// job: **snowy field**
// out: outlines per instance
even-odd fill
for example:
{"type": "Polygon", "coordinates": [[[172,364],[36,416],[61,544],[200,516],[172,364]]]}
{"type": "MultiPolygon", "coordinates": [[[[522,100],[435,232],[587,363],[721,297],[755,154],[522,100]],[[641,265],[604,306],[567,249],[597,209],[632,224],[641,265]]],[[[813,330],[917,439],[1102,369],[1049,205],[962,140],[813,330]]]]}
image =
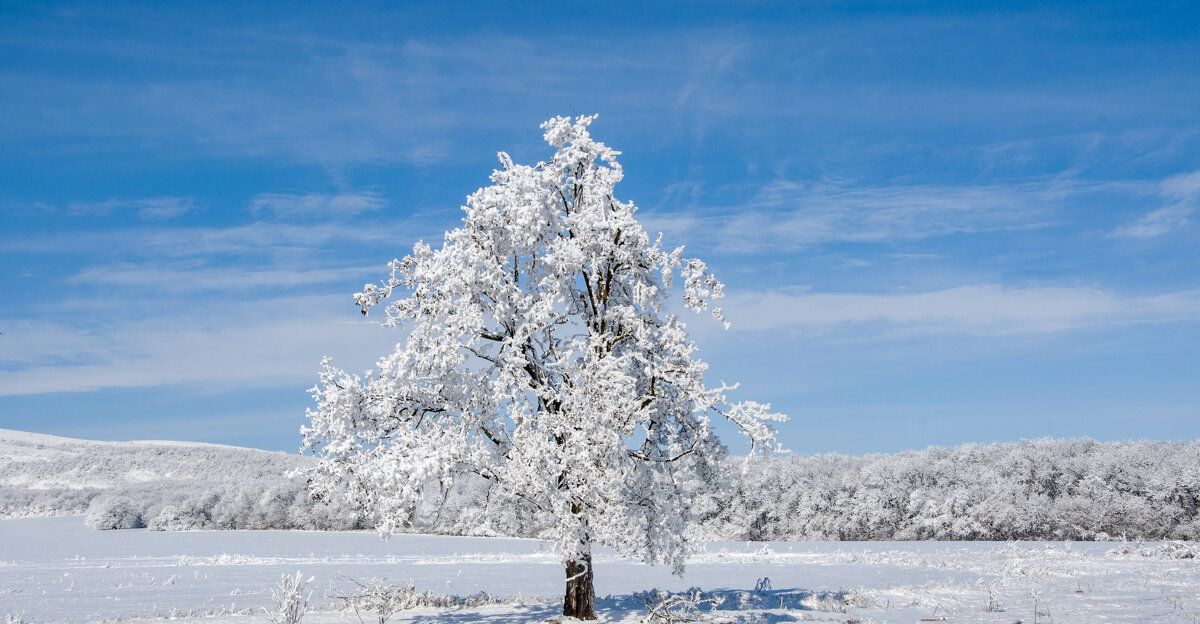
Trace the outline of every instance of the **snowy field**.
{"type": "MultiPolygon", "coordinates": [[[[271,605],[270,591],[284,574],[304,573],[313,592],[307,623],[360,621],[353,611],[339,610],[333,597],[356,589],[345,577],[366,581],[376,576],[443,594],[464,596],[484,591],[503,602],[489,606],[415,610],[392,617],[391,622],[543,622],[559,613],[564,570],[542,543],[529,540],[396,535],[386,543],[373,533],[209,531],[159,532],[140,530],[92,531],[78,517],[0,520],[0,615],[29,622],[151,621],[175,616],[175,622],[267,622],[261,608],[271,605]]],[[[725,599],[710,621],[944,622],[1200,622],[1200,563],[1195,544],[1141,546],[1109,543],[777,542],[769,543],[710,543],[690,562],[684,578],[673,577],[668,569],[626,562],[601,549],[596,556],[597,613],[602,621],[634,622],[645,616],[646,589],[682,591],[692,586],[725,599]],[[770,578],[771,591],[754,591],[762,578],[770,578]]]]}

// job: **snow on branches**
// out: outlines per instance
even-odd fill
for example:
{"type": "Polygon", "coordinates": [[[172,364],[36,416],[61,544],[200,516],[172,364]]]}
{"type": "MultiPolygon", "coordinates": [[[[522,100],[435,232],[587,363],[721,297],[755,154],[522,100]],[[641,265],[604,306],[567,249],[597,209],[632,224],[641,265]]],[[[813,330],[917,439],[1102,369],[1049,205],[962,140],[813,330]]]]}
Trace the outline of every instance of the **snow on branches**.
{"type": "Polygon", "coordinates": [[[666,311],[666,298],[677,275],[686,307],[724,322],[720,310],[709,305],[722,297],[722,286],[700,260],[684,257],[682,248],[664,250],[660,236],[652,240],[634,218],[635,205],[615,199],[612,188],[623,176],[615,151],[589,137],[586,117],[552,119],[541,125],[555,156],[533,166],[515,164],[504,152],[489,186],[469,195],[461,227],[447,233],[440,249],[418,242],[410,255],[390,263],[391,277],[379,285],[368,284],[354,298],[364,313],[383,304],[388,325],[408,329],[406,340],[378,362],[378,371],[359,378],[337,369],[326,359],[304,434],[304,447],[321,458],[310,477],[313,493],[360,505],[377,515],[383,533],[403,527],[424,497],[470,475],[488,482],[482,511],[461,520],[502,532],[513,507],[538,518],[565,562],[587,557],[592,542],[607,544],[627,556],[681,567],[687,550],[683,527],[691,520],[690,500],[716,483],[724,450],[712,428],[712,417],[730,419],[759,450],[777,447],[769,421],[783,419],[758,402],[732,403],[725,396],[730,387],[709,388],[702,379],[706,369],[679,318],[666,311]]]}

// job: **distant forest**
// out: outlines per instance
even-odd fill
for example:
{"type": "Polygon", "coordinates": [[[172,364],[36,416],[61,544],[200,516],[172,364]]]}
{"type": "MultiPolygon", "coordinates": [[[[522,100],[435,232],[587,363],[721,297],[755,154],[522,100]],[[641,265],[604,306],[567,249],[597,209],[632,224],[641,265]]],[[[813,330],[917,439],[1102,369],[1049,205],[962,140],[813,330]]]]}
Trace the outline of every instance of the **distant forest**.
{"type": "Polygon", "coordinates": [[[774,540],[1019,540],[1200,539],[1200,442],[1098,442],[1086,439],[1041,439],[1016,443],[977,445],[857,457],[838,455],[752,459],[733,478],[734,495],[701,512],[702,526],[725,539],[774,540]]]}
{"type": "MultiPolygon", "coordinates": [[[[1041,439],[1029,441],[860,456],[828,455],[727,458],[727,487],[691,502],[697,518],[692,537],[711,540],[1020,540],[1200,539],[1200,443],[1134,442],[1041,439]]],[[[87,523],[96,529],[147,528],[158,530],[211,529],[361,529],[373,527],[373,519],[354,509],[335,508],[310,499],[303,477],[288,474],[311,464],[312,458],[229,447],[60,441],[50,445],[0,439],[0,517],[86,514],[87,523]]],[[[520,508],[487,506],[485,483],[465,478],[412,512],[409,524],[413,532],[537,537],[541,531],[520,508]]]]}

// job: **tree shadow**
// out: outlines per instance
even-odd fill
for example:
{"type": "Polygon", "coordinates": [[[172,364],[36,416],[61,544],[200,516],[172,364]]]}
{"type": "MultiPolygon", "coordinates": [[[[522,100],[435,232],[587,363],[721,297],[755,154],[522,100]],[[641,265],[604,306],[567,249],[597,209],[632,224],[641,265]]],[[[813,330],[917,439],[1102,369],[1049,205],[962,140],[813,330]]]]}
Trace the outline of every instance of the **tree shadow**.
{"type": "Polygon", "coordinates": [[[818,591],[795,588],[773,590],[768,579],[762,579],[755,590],[725,588],[707,591],[694,588],[681,592],[668,592],[655,589],[625,595],[609,596],[596,600],[597,612],[628,612],[657,613],[677,621],[684,621],[704,616],[704,620],[721,621],[725,619],[773,623],[796,620],[790,612],[801,611],[845,614],[850,607],[865,606],[857,594],[847,591],[818,591]]]}
{"type": "MultiPolygon", "coordinates": [[[[768,582],[753,590],[727,588],[705,591],[694,588],[680,592],[668,592],[655,589],[627,594],[596,597],[595,608],[600,622],[627,620],[631,615],[641,619],[655,611],[672,616],[674,622],[698,619],[708,622],[749,622],[768,624],[796,621],[795,612],[846,613],[850,607],[865,606],[855,593],[847,591],[818,591],[794,588],[776,590],[771,588],[768,582]]],[[[533,598],[528,602],[502,602],[491,605],[417,609],[396,614],[393,621],[430,624],[435,622],[457,624],[484,622],[491,624],[512,624],[534,622],[576,622],[562,617],[561,602],[533,598]]]]}
{"type": "MultiPolygon", "coordinates": [[[[530,622],[543,622],[561,618],[562,608],[561,603],[546,603],[542,604],[510,604],[481,607],[462,607],[434,609],[427,613],[402,613],[395,616],[394,621],[427,624],[439,623],[464,624],[483,622],[490,624],[526,624],[530,622]]],[[[375,621],[367,619],[368,624],[375,621]]]]}

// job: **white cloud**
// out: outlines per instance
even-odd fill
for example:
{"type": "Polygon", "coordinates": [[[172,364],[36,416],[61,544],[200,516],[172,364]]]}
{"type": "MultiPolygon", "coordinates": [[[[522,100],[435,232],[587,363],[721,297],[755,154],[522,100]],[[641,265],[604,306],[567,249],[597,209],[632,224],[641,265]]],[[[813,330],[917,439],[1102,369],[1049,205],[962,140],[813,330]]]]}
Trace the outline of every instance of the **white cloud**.
{"type": "Polygon", "coordinates": [[[1195,207],[1182,204],[1177,204],[1152,211],[1135,222],[1118,227],[1112,234],[1117,237],[1150,238],[1183,228],[1189,221],[1190,215],[1195,211],[1195,207]]]}
{"type": "Polygon", "coordinates": [[[358,267],[297,269],[244,269],[231,267],[223,268],[166,268],[156,265],[122,264],[124,265],[89,267],[70,279],[70,283],[79,283],[151,288],[159,292],[177,292],[211,290],[226,290],[268,287],[278,288],[338,282],[361,276],[377,277],[387,273],[382,265],[358,267]]]}
{"type": "Polygon", "coordinates": [[[1200,171],[1196,171],[1191,173],[1175,175],[1164,180],[1160,186],[1165,195],[1182,199],[1191,199],[1200,196],[1200,171]]]}
{"type": "Polygon", "coordinates": [[[325,222],[308,224],[257,222],[245,225],[225,228],[181,228],[161,229],[138,233],[141,244],[154,252],[176,257],[216,254],[268,253],[279,251],[320,249],[338,242],[376,244],[395,243],[397,252],[406,252],[416,240],[420,232],[437,233],[437,240],[443,231],[430,224],[416,224],[405,221],[390,221],[385,224],[359,224],[351,225],[325,222]]]}
{"type": "Polygon", "coordinates": [[[1200,171],[1176,175],[1165,179],[1159,184],[1158,193],[1176,203],[1151,211],[1136,221],[1116,228],[1111,235],[1118,237],[1151,238],[1181,229],[1190,222],[1190,216],[1196,211],[1196,201],[1200,196],[1200,171]]]}
{"type": "Polygon", "coordinates": [[[95,216],[102,217],[117,213],[129,211],[135,211],[139,218],[154,220],[166,220],[180,216],[190,211],[194,208],[192,200],[188,198],[170,197],[157,197],[143,199],[127,200],[110,199],[98,202],[73,202],[68,204],[65,209],[68,214],[78,216],[95,216]]]}
{"type": "Polygon", "coordinates": [[[691,248],[733,254],[753,254],[800,250],[830,242],[873,243],[923,239],[954,234],[1041,228],[1060,224],[1063,207],[1095,195],[1129,194],[1158,197],[1171,202],[1112,232],[1117,237],[1154,237],[1186,226],[1197,209],[1200,192],[1200,171],[1158,181],[1103,181],[1055,180],[999,185],[943,186],[916,185],[852,188],[830,183],[801,183],[782,179],[761,186],[750,199],[733,207],[702,206],[703,194],[694,186],[690,187],[692,207],[685,211],[644,211],[638,216],[648,232],[665,232],[668,245],[684,242],[691,248]]]}
{"type": "Polygon", "coordinates": [[[79,255],[94,259],[116,255],[122,262],[90,264],[68,278],[59,293],[76,299],[56,299],[47,310],[27,308],[23,318],[0,319],[0,395],[85,391],[109,387],[144,387],[185,383],[237,387],[287,383],[302,389],[312,384],[322,356],[329,354],[354,371],[368,368],[401,337],[397,331],[381,334],[375,318],[362,320],[350,294],[363,283],[387,277],[386,260],[407,250],[420,231],[440,233],[442,228],[400,221],[380,224],[258,222],[234,227],[147,227],[87,232],[52,232],[3,242],[7,251],[79,255]],[[333,293],[280,298],[281,292],[325,293],[333,293]],[[331,253],[348,242],[351,252],[331,253]]]}
{"type": "Polygon", "coordinates": [[[1049,332],[1108,325],[1185,320],[1200,321],[1200,291],[1187,291],[1154,296],[1124,297],[1098,289],[1074,287],[1007,288],[992,283],[910,294],[820,293],[792,289],[755,293],[732,293],[723,307],[735,330],[765,331],[784,330],[827,332],[843,329],[860,332],[869,325],[868,334],[884,338],[900,334],[942,334],[1005,335],[1032,332],[1049,332]]]}
{"type": "Polygon", "coordinates": [[[256,215],[269,211],[279,218],[318,217],[337,219],[350,217],[366,212],[376,211],[386,205],[385,200],[376,193],[363,192],[357,193],[323,194],[318,193],[302,194],[284,194],[270,193],[257,195],[251,202],[251,210],[256,215]]]}
{"type": "MultiPolygon", "coordinates": [[[[102,356],[107,347],[106,341],[98,335],[80,330],[65,324],[21,319],[4,319],[0,324],[4,334],[0,336],[0,367],[4,369],[92,363],[102,356]]],[[[14,373],[6,372],[5,377],[14,373]]]]}
{"type": "Polygon", "coordinates": [[[321,358],[329,354],[349,370],[362,370],[374,364],[375,358],[387,351],[403,334],[380,327],[376,319],[359,319],[348,304],[344,314],[303,315],[306,302],[283,300],[255,302],[264,311],[245,319],[235,313],[223,318],[158,319],[140,322],[130,321],[90,332],[68,325],[38,322],[7,322],[0,365],[7,370],[0,377],[0,396],[87,391],[111,387],[145,387],[182,383],[218,384],[229,388],[273,384],[293,384],[300,388],[315,382],[321,358]],[[286,318],[270,318],[265,311],[289,310],[295,306],[302,313],[286,318]]]}
{"type": "Polygon", "coordinates": [[[444,222],[408,220],[390,220],[385,223],[357,223],[353,225],[325,222],[301,223],[258,222],[230,227],[165,227],[130,229],[115,231],[53,232],[26,237],[1,239],[6,251],[24,253],[81,254],[119,249],[126,255],[150,254],[154,257],[177,258],[231,254],[267,255],[276,252],[319,249],[338,243],[354,243],[364,245],[382,245],[403,256],[418,239],[439,241],[446,228],[455,224],[448,220],[444,222]]]}
{"type": "Polygon", "coordinates": [[[667,233],[667,242],[686,241],[692,246],[734,254],[794,250],[828,242],[875,242],[913,240],[958,233],[1047,226],[1049,212],[1064,196],[1086,190],[1059,183],[1031,183],[1014,185],[941,187],[927,186],[901,186],[849,189],[827,184],[808,185],[789,181],[777,181],[762,187],[753,198],[735,209],[703,209],[690,212],[652,212],[639,215],[647,231],[667,233]]]}

